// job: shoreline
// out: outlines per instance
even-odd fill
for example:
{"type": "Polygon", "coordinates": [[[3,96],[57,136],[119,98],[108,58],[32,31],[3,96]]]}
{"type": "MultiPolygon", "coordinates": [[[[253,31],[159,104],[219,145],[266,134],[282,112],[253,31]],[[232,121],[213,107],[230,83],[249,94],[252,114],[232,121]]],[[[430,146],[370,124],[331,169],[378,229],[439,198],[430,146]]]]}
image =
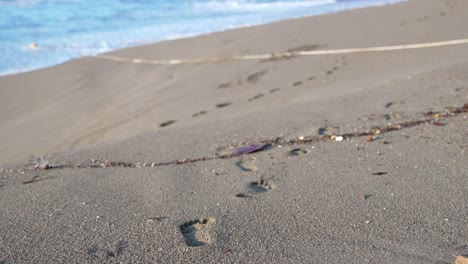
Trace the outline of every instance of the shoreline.
{"type": "MultiPolygon", "coordinates": [[[[375,41],[350,35],[348,39],[349,44],[343,45],[343,41],[337,41],[335,37],[348,29],[341,29],[340,23],[358,16],[364,13],[372,17],[373,11],[398,9],[403,11],[414,3],[410,1],[390,5],[351,10],[345,12],[281,21],[263,25],[220,32],[184,39],[161,42],[105,53],[106,55],[126,58],[167,59],[179,58],[180,54],[185,54],[189,58],[195,58],[217,56],[236,56],[240,54],[255,54],[276,51],[298,50],[311,47],[313,53],[322,50],[389,45],[398,45],[404,43],[427,42],[444,40],[461,36],[452,34],[446,35],[424,34],[424,39],[415,39],[413,34],[400,35],[399,40],[393,38],[389,41],[375,41]],[[295,27],[309,27],[313,30],[320,31],[327,26],[321,25],[313,26],[320,23],[330,24],[327,34],[320,34],[329,40],[315,41],[313,36],[305,36],[298,42],[292,45],[289,36],[275,36],[274,31],[288,31],[282,28],[295,27]],[[270,38],[270,42],[266,46],[264,41],[244,41],[236,36],[248,36],[248,39],[263,39],[270,38]],[[230,43],[235,39],[237,43],[233,42],[236,48],[232,48],[230,43]],[[259,36],[254,36],[249,32],[256,32],[259,36]],[[337,18],[337,23],[333,20],[337,18]],[[408,40],[409,36],[413,40],[408,40]]],[[[60,65],[32,72],[0,77],[0,85],[4,88],[1,92],[7,95],[15,96],[15,92],[7,91],[11,85],[23,87],[28,85],[29,81],[23,82],[22,78],[29,78],[41,80],[45,76],[58,71],[66,73],[70,76],[63,81],[74,83],[76,78],[81,79],[87,79],[86,68],[96,68],[115,63],[118,70],[122,67],[160,67],[156,65],[123,65],[119,62],[96,61],[98,57],[87,57],[68,62],[60,65]]],[[[74,128],[82,131],[78,133],[74,132],[68,135],[59,133],[69,138],[63,138],[54,146],[48,146],[44,145],[40,151],[29,151],[22,157],[25,158],[29,155],[42,155],[48,152],[61,151],[78,146],[84,146],[115,138],[116,134],[105,136],[92,136],[96,133],[108,134],[107,126],[112,127],[122,122],[117,119],[120,115],[140,115],[136,112],[147,111],[139,107],[122,111],[116,115],[109,113],[105,106],[95,109],[114,120],[103,126],[98,125],[99,129],[85,128],[82,124],[74,128]]],[[[87,86],[62,89],[60,83],[55,84],[46,82],[52,89],[45,89],[43,93],[26,88],[29,92],[46,95],[52,92],[65,95],[70,91],[78,89],[91,92],[87,86]]],[[[125,129],[131,133],[116,130],[117,134],[125,135],[116,138],[122,138],[153,130],[157,128],[156,124],[150,128],[146,125],[138,125],[135,130],[126,125],[125,129]]],[[[172,72],[177,71],[179,66],[168,66],[164,70],[171,81],[172,72]]],[[[70,113],[70,118],[79,118],[86,124],[85,115],[78,113],[70,113]]],[[[60,126],[57,122],[57,129],[63,130],[66,123],[62,121],[60,126]]],[[[234,62],[234,66],[249,63],[256,63],[252,62],[234,62]]],[[[50,113],[50,115],[63,119],[59,113],[50,113]]],[[[128,91],[122,90],[123,86],[119,85],[121,91],[129,96],[128,91]]],[[[175,118],[166,118],[169,120],[159,120],[160,124],[175,118]]],[[[219,79],[220,85],[230,83],[219,79]]],[[[390,39],[384,35],[375,39],[390,39]]],[[[107,87],[103,91],[111,89],[110,85],[102,83],[107,87]]],[[[99,97],[94,100],[107,100],[103,97],[99,97]]],[[[194,112],[207,110],[199,109],[193,109],[194,112]]],[[[364,29],[364,27],[350,26],[354,28],[364,29]]],[[[206,65],[198,65],[197,67],[211,67],[206,65]]],[[[370,23],[362,21],[364,26],[370,23]]],[[[341,56],[332,54],[323,56],[341,56]]],[[[99,82],[106,82],[101,77],[99,82]]],[[[82,94],[87,98],[92,95],[82,94]]],[[[6,112],[14,106],[7,107],[6,112]]],[[[101,76],[106,79],[112,76],[101,76]]],[[[74,106],[78,103],[69,102],[74,106]]],[[[17,98],[22,101],[27,98],[17,98]]],[[[364,17],[359,20],[365,20],[368,18],[364,17]]],[[[121,97],[120,101],[127,101],[121,97]]],[[[444,47],[436,48],[432,49],[443,49],[444,47]]],[[[161,81],[155,80],[155,84],[161,81]]],[[[18,99],[12,99],[12,103],[18,99]]],[[[166,104],[162,100],[160,104],[166,104]]],[[[391,53],[399,51],[388,51],[391,53]]],[[[23,90],[19,94],[27,91],[23,90]]],[[[147,113],[143,115],[149,117],[147,113]]],[[[93,98],[87,100],[93,101],[93,98]]]]}
{"type": "MultiPolygon", "coordinates": [[[[9,76],[33,72],[38,71],[45,69],[62,65],[70,62],[75,60],[82,59],[89,57],[94,57],[107,54],[112,53],[131,48],[138,48],[150,45],[153,45],[165,42],[191,40],[189,39],[193,38],[208,36],[233,30],[246,29],[254,27],[263,26],[274,23],[279,23],[285,21],[301,19],[312,17],[328,15],[355,10],[370,8],[376,8],[388,5],[394,5],[403,3],[410,0],[396,0],[401,2],[383,4],[379,5],[367,6],[341,10],[328,13],[321,13],[303,16],[296,17],[292,17],[284,19],[263,23],[240,26],[233,28],[222,29],[222,30],[205,33],[199,33],[189,34],[185,36],[164,39],[157,41],[148,42],[115,49],[93,55],[88,55],[80,57],[76,57],[56,64],[43,67],[39,68],[32,68],[28,70],[22,70],[10,73],[0,74],[0,77],[9,76]]],[[[34,43],[29,44],[37,47],[37,43],[33,42],[34,43]]]]}

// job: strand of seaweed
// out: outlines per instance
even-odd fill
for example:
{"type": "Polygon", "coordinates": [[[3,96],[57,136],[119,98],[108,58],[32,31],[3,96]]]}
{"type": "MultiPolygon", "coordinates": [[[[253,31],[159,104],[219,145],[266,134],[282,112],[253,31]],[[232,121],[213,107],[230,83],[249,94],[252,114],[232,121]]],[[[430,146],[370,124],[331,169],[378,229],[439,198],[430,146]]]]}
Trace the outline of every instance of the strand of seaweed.
{"type": "MultiPolygon", "coordinates": [[[[314,135],[292,139],[288,139],[280,137],[260,140],[253,144],[243,143],[244,147],[237,148],[233,153],[222,155],[216,155],[194,158],[190,158],[160,162],[145,163],[135,162],[113,161],[100,161],[92,159],[90,163],[82,164],[52,164],[47,161],[41,159],[34,165],[33,170],[40,169],[44,170],[59,169],[110,168],[138,168],[151,167],[151,168],[164,166],[188,164],[213,160],[228,159],[248,154],[277,146],[288,146],[330,141],[340,141],[348,139],[363,137],[367,137],[366,141],[373,141],[373,136],[381,135],[389,132],[417,126],[424,124],[431,123],[437,126],[444,126],[440,119],[453,117],[463,113],[468,113],[468,104],[465,104],[461,107],[447,107],[444,111],[436,112],[431,111],[422,114],[428,118],[386,125],[373,127],[365,131],[340,134],[341,135],[314,135]]],[[[0,172],[15,172],[15,170],[2,169],[0,172]]]]}

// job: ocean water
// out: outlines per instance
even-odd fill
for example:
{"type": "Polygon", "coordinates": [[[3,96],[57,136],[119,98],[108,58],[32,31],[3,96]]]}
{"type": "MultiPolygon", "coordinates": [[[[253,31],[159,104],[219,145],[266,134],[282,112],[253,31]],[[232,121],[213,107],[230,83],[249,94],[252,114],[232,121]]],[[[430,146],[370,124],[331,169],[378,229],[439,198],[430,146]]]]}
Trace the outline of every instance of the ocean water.
{"type": "Polygon", "coordinates": [[[0,0],[0,75],[13,74],[56,65],[72,59],[101,53],[122,48],[171,39],[192,36],[241,27],[261,24],[291,18],[335,12],[350,9],[395,3],[403,0],[203,0],[0,0]]]}

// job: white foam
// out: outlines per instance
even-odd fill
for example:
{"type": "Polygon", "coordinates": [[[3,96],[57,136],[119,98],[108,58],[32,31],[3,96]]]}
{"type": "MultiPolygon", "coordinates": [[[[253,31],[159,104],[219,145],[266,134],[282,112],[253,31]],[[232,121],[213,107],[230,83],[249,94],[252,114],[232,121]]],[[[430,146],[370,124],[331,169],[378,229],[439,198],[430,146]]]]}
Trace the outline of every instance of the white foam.
{"type": "Polygon", "coordinates": [[[283,10],[301,8],[308,7],[312,7],[325,4],[331,4],[336,3],[336,0],[327,0],[305,1],[281,1],[263,2],[259,2],[244,0],[230,1],[221,1],[199,2],[192,3],[194,8],[206,11],[218,11],[222,12],[233,11],[239,11],[250,12],[272,10],[283,10]]]}
{"type": "Polygon", "coordinates": [[[368,0],[350,1],[328,0],[291,0],[200,0],[196,1],[184,0],[177,1],[169,0],[142,1],[120,0],[27,0],[5,1],[0,0],[0,6],[6,11],[4,16],[0,16],[0,57],[0,75],[15,73],[55,65],[76,58],[92,55],[122,48],[170,39],[180,38],[266,23],[285,19],[332,12],[359,7],[397,2],[402,0],[368,0]],[[38,43],[35,49],[30,48],[31,42],[38,43]],[[17,21],[22,15],[27,19],[17,21]]]}

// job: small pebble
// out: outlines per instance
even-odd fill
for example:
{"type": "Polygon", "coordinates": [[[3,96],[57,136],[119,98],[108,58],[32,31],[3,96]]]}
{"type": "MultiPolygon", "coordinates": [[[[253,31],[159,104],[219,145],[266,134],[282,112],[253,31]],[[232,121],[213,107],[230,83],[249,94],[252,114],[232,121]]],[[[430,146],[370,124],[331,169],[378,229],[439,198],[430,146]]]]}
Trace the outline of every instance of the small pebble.
{"type": "Polygon", "coordinates": [[[337,136],[336,138],[335,136],[335,140],[338,142],[340,142],[344,140],[345,139],[341,136],[337,136]]]}

